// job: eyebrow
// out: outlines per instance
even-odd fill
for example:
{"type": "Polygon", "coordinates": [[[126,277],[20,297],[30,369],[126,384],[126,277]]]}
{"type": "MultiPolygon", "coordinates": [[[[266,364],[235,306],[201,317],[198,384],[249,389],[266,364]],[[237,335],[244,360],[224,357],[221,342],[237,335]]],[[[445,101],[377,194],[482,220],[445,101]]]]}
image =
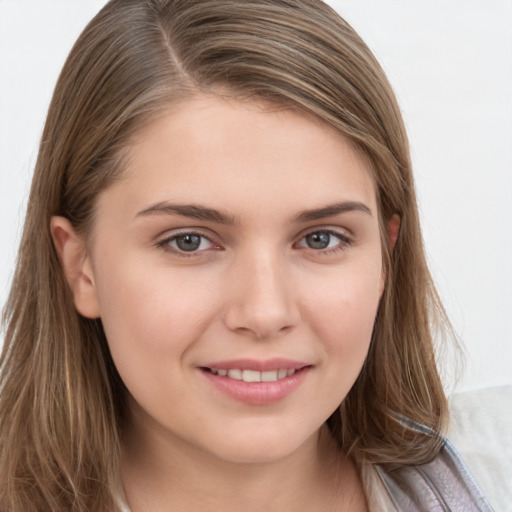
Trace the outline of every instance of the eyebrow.
{"type": "Polygon", "coordinates": [[[305,210],[295,217],[295,222],[302,222],[318,220],[329,217],[342,214],[347,212],[360,211],[372,216],[371,209],[362,202],[352,201],[344,201],[342,202],[334,203],[320,208],[305,210]]]}
{"type": "MultiPolygon", "coordinates": [[[[178,215],[184,217],[214,222],[221,224],[232,225],[236,224],[236,219],[229,213],[199,205],[189,204],[176,204],[163,201],[155,204],[137,213],[135,217],[144,217],[152,215],[178,215]]],[[[354,211],[360,211],[371,216],[371,210],[364,203],[355,201],[344,201],[331,204],[318,208],[305,210],[293,218],[294,222],[304,222],[317,220],[354,211]]]]}
{"type": "Polygon", "coordinates": [[[188,204],[175,204],[167,202],[160,202],[152,206],[137,213],[136,217],[141,217],[160,214],[173,214],[185,217],[209,221],[217,223],[232,225],[236,223],[234,217],[224,212],[214,209],[198,205],[188,204]]]}

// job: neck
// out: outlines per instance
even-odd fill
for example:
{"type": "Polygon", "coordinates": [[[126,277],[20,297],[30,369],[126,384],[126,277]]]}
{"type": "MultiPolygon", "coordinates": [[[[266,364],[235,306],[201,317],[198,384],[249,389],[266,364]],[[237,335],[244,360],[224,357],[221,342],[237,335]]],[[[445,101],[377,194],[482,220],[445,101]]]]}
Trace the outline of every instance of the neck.
{"type": "Polygon", "coordinates": [[[344,510],[337,505],[344,502],[361,501],[361,488],[354,464],[340,453],[325,426],[294,452],[276,460],[253,463],[237,463],[225,460],[174,437],[171,433],[144,428],[136,421],[126,430],[122,468],[122,478],[128,503],[132,512],[149,510],[153,512],[211,510],[259,512],[264,509],[270,512],[285,510],[304,511],[317,510],[344,510]]]}

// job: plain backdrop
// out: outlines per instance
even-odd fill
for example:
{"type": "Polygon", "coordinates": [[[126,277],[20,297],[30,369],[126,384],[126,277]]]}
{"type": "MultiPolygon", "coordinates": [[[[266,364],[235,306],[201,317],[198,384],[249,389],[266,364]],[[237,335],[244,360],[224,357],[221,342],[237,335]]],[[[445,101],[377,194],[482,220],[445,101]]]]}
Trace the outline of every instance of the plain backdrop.
{"type": "MultiPolygon", "coordinates": [[[[409,133],[428,258],[439,290],[455,328],[466,348],[466,371],[456,382],[455,389],[462,390],[512,383],[512,337],[509,331],[512,305],[512,93],[512,0],[330,0],[330,4],[357,30],[379,59],[396,91],[409,133]]],[[[87,22],[105,2],[101,0],[0,0],[0,306],[5,303],[16,256],[33,166],[49,100],[60,69],[74,41],[87,22]]]]}

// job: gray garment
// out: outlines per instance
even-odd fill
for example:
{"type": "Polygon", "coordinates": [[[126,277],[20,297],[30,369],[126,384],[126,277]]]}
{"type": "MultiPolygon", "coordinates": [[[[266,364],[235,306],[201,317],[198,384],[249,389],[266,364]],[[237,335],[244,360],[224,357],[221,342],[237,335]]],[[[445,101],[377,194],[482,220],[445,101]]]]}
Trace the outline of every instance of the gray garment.
{"type": "Polygon", "coordinates": [[[435,459],[428,463],[414,466],[405,466],[386,472],[381,467],[377,469],[397,512],[493,512],[492,508],[482,493],[469,471],[452,446],[448,441],[444,440],[442,449],[435,459]]]}

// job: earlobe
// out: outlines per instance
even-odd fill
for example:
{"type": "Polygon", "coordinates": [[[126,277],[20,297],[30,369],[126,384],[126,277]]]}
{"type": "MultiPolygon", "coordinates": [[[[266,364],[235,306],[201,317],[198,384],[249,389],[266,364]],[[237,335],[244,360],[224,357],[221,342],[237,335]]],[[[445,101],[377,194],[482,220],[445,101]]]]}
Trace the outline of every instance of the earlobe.
{"type": "Polygon", "coordinates": [[[100,317],[100,310],[96,292],[93,270],[90,259],[87,255],[84,241],[76,232],[68,219],[59,216],[55,216],[51,218],[50,228],[54,244],[59,256],[63,272],[73,295],[75,307],[81,315],[90,318],[96,318],[100,317]]]}

